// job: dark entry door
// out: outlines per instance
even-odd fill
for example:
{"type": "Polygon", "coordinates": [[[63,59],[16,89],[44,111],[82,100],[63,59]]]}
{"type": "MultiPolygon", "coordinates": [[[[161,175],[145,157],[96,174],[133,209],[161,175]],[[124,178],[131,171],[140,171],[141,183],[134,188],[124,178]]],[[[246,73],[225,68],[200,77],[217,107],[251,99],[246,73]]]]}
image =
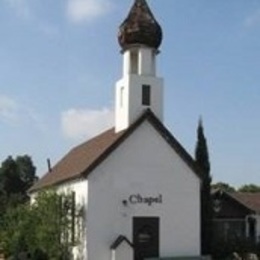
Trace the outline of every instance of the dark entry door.
{"type": "Polygon", "coordinates": [[[133,232],[134,254],[134,260],[143,260],[144,258],[155,257],[159,257],[159,218],[155,217],[134,217],[133,220],[133,232]]]}

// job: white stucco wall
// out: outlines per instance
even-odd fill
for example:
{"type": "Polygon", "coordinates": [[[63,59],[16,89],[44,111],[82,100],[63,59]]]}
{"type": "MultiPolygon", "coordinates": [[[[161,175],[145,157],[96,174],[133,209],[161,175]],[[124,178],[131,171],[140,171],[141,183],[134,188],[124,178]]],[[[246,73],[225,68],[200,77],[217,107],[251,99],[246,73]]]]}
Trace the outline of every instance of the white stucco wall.
{"type": "Polygon", "coordinates": [[[147,48],[144,47],[139,49],[139,71],[138,71],[140,75],[146,75],[155,76],[156,74],[155,54],[155,50],[148,48],[147,48]]]}
{"type": "Polygon", "coordinates": [[[116,250],[111,250],[111,260],[133,260],[133,248],[131,247],[126,243],[122,243],[116,250]]]}
{"type": "Polygon", "coordinates": [[[135,216],[155,216],[160,218],[160,257],[183,255],[200,255],[200,181],[191,170],[148,122],[145,122],[126,140],[100,165],[88,176],[89,186],[87,221],[88,251],[88,260],[111,260],[110,246],[117,236],[122,234],[132,241],[132,218],[135,216]],[[123,206],[122,200],[127,200],[131,194],[139,194],[146,197],[162,195],[163,202],[149,206],[146,204],[140,204],[123,206]]]}
{"type": "MultiPolygon", "coordinates": [[[[87,252],[86,239],[86,223],[85,225],[86,217],[86,213],[88,201],[88,180],[84,179],[79,179],[57,186],[53,188],[59,193],[70,194],[68,193],[75,192],[75,199],[76,209],[78,209],[83,208],[82,225],[80,228],[80,230],[76,230],[76,234],[78,234],[78,241],[77,245],[72,248],[73,258],[74,256],[73,260],[81,260],[86,259],[87,252]]],[[[33,203],[34,202],[37,195],[37,192],[33,192],[35,193],[30,194],[31,198],[31,203],[33,203]]]]}
{"type": "MultiPolygon", "coordinates": [[[[55,186],[52,188],[50,189],[55,189],[56,191],[60,193],[64,193],[75,192],[75,196],[76,204],[84,205],[87,206],[88,196],[88,180],[86,179],[78,179],[73,181],[64,183],[65,184],[55,186]]],[[[32,203],[34,202],[36,197],[38,193],[38,191],[37,191],[30,194],[30,199],[32,203]]]]}
{"type": "Polygon", "coordinates": [[[80,226],[75,229],[80,228],[80,230],[76,230],[76,234],[78,234],[77,239],[78,239],[78,243],[74,246],[72,250],[73,256],[73,260],[82,260],[86,259],[87,251],[87,246],[86,225],[86,215],[88,200],[88,180],[84,179],[79,179],[74,181],[66,183],[57,187],[58,192],[67,193],[71,192],[75,192],[75,198],[76,208],[80,208],[83,207],[83,211],[82,222],[80,226]]]}
{"type": "Polygon", "coordinates": [[[69,192],[73,192],[74,190],[75,194],[76,204],[85,205],[85,206],[87,205],[88,193],[88,180],[84,179],[77,179],[77,180],[69,182],[65,184],[58,186],[57,187],[57,191],[60,192],[68,193],[69,192]]]}
{"type": "Polygon", "coordinates": [[[149,107],[157,117],[163,122],[163,91],[164,91],[162,78],[153,77],[144,75],[143,76],[137,75],[128,75],[116,83],[115,112],[115,123],[116,131],[118,132],[127,128],[149,107]],[[149,85],[151,88],[151,102],[150,106],[142,105],[142,85],[149,85]]]}
{"type": "Polygon", "coordinates": [[[158,54],[156,50],[155,49],[144,46],[136,46],[129,49],[125,50],[124,49],[123,56],[123,77],[132,74],[147,75],[156,77],[156,55],[158,54]],[[131,56],[134,53],[136,57],[133,61],[131,56]]]}
{"type": "Polygon", "coordinates": [[[123,55],[123,77],[116,83],[115,96],[115,123],[116,133],[127,128],[141,115],[144,110],[150,108],[159,119],[163,122],[163,79],[156,76],[156,54],[154,49],[139,46],[138,48],[126,50],[123,55]],[[149,106],[142,105],[142,85],[150,85],[151,102],[149,106]],[[133,73],[131,64],[136,62],[137,62],[136,72],[133,73]],[[130,53],[136,53],[137,57],[133,59],[130,53]]]}

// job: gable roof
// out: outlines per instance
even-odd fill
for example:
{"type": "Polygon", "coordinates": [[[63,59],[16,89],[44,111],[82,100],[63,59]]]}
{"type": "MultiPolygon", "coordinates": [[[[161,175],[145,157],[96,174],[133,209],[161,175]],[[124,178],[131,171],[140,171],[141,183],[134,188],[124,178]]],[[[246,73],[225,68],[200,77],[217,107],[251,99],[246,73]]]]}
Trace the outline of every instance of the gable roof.
{"type": "Polygon", "coordinates": [[[121,235],[120,236],[119,235],[115,241],[114,241],[110,247],[111,250],[115,250],[124,242],[126,242],[129,246],[133,248],[133,245],[125,236],[121,235]]]}
{"type": "Polygon", "coordinates": [[[255,193],[245,192],[234,192],[236,193],[232,193],[231,195],[242,204],[244,205],[253,211],[258,214],[260,214],[260,192],[255,193]]]}
{"type": "Polygon", "coordinates": [[[55,165],[52,170],[45,174],[36,184],[32,186],[29,192],[33,192],[39,190],[61,184],[65,182],[80,178],[86,178],[90,172],[104,160],[130,135],[145,121],[147,120],[184,161],[198,177],[200,176],[199,171],[196,166],[194,161],[192,158],[169,131],[165,127],[149,108],[143,114],[140,118],[127,129],[116,134],[113,128],[84,143],[74,148],[55,165]]]}
{"type": "Polygon", "coordinates": [[[113,129],[111,129],[106,131],[92,139],[74,148],[65,155],[61,160],[34,185],[32,187],[29,191],[30,192],[45,188],[78,178],[80,178],[86,169],[88,169],[106,150],[109,147],[123,134],[123,132],[116,134],[113,129]]]}
{"type": "Polygon", "coordinates": [[[249,212],[254,213],[260,214],[260,192],[255,193],[245,192],[228,192],[221,189],[217,189],[212,192],[212,195],[215,196],[215,195],[226,196],[236,203],[237,203],[249,211],[249,212]]]}

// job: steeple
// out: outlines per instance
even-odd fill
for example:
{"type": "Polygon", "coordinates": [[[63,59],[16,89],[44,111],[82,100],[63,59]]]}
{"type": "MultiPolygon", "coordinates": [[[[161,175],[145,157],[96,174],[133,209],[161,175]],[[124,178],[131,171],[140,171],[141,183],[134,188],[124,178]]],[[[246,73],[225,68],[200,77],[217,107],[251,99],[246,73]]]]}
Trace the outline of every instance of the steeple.
{"type": "Polygon", "coordinates": [[[120,45],[122,49],[123,59],[123,74],[121,80],[117,81],[116,88],[115,113],[115,125],[116,133],[127,128],[148,108],[152,110],[155,115],[161,120],[163,119],[163,79],[156,77],[156,57],[159,52],[158,49],[160,47],[162,40],[162,28],[156,20],[147,3],[146,0],[135,0],[133,5],[128,15],[119,28],[118,39],[120,45]]]}
{"type": "Polygon", "coordinates": [[[119,43],[124,50],[134,44],[140,44],[156,49],[158,49],[162,41],[162,30],[159,24],[156,20],[145,0],[135,0],[134,4],[129,13],[127,17],[121,25],[119,29],[118,39],[119,43]]]}

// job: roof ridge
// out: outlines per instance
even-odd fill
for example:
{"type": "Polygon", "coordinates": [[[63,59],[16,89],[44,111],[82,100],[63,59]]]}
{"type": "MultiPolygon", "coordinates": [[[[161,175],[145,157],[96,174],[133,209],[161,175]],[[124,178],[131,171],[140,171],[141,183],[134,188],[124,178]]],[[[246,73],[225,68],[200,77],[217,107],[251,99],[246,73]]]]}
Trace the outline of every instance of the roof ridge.
{"type": "Polygon", "coordinates": [[[162,137],[190,168],[198,177],[201,177],[193,159],[170,132],[154,114],[149,108],[127,129],[115,134],[114,128],[109,129],[95,137],[73,148],[63,157],[56,163],[51,172],[47,172],[29,191],[30,192],[57,185],[80,178],[85,178],[101,163],[126,139],[146,120],[147,120],[162,137]]]}

